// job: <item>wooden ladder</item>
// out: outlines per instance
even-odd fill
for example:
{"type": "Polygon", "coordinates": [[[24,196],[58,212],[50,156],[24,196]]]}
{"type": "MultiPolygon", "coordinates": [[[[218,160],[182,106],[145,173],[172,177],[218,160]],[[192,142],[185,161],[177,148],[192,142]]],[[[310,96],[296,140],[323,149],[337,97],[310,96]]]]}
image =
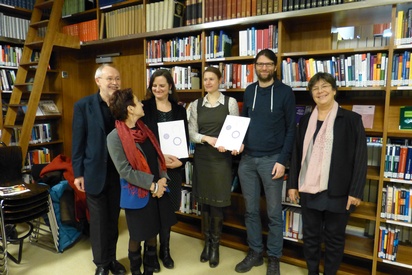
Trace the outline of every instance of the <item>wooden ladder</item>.
{"type": "Polygon", "coordinates": [[[68,35],[61,33],[62,21],[62,9],[64,0],[36,0],[32,14],[30,23],[14,85],[3,126],[3,131],[1,139],[5,144],[10,144],[11,139],[14,128],[21,128],[21,133],[19,137],[18,144],[22,148],[23,160],[27,154],[29,142],[31,138],[33,125],[35,121],[37,108],[41,97],[45,82],[53,47],[80,48],[80,42],[78,37],[68,35]],[[28,93],[28,102],[22,125],[17,125],[16,120],[19,109],[25,104],[21,104],[22,95],[28,93]],[[31,60],[34,51],[41,53],[39,57],[36,61],[31,60]],[[28,79],[28,74],[29,70],[35,70],[34,78],[28,79]]]}

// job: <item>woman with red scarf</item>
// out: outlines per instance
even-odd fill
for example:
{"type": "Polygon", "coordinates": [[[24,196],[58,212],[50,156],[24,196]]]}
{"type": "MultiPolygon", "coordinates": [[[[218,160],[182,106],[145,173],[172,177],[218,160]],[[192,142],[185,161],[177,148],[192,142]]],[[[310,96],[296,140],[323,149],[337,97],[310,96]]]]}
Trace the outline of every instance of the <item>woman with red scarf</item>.
{"type": "Polygon", "coordinates": [[[169,227],[177,222],[167,191],[167,178],[165,161],[156,137],[140,119],[144,116],[143,105],[133,93],[131,89],[115,91],[110,99],[110,109],[116,121],[116,128],[107,136],[108,151],[121,178],[121,208],[124,208],[129,232],[129,257],[132,275],[142,274],[140,268],[142,263],[141,250],[141,241],[146,241],[147,247],[143,258],[144,274],[153,274],[154,265],[157,258],[151,247],[156,245],[156,236],[162,226],[169,227]]]}

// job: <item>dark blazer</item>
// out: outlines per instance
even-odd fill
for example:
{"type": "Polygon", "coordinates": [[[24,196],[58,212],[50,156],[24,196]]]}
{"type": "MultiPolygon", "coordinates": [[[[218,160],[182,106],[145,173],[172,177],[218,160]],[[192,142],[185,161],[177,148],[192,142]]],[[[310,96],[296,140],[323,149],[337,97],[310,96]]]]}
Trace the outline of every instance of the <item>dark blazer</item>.
{"type": "Polygon", "coordinates": [[[105,127],[103,117],[100,107],[99,94],[95,93],[82,99],[75,103],[72,128],[72,161],[74,174],[75,178],[83,176],[85,181],[85,188],[86,192],[95,195],[101,193],[105,184],[107,168],[107,163],[109,156],[107,149],[105,127]]]}
{"type": "MultiPolygon", "coordinates": [[[[156,102],[154,96],[152,98],[142,101],[145,114],[141,119],[149,128],[154,133],[159,141],[158,125],[157,127],[158,117],[156,102]]],[[[171,100],[172,108],[172,112],[173,120],[184,120],[185,129],[186,135],[186,140],[189,145],[189,136],[188,127],[187,114],[186,109],[182,106],[172,101],[171,100]]]]}
{"type": "MultiPolygon", "coordinates": [[[[334,125],[334,134],[333,149],[331,159],[330,171],[328,187],[327,191],[329,196],[351,196],[362,199],[366,180],[367,164],[367,149],[365,132],[360,115],[351,111],[339,108],[334,125]]],[[[301,167],[301,163],[304,137],[308,126],[310,115],[309,113],[300,119],[296,135],[294,149],[292,155],[291,164],[288,178],[287,189],[298,189],[298,180],[301,167]]]]}

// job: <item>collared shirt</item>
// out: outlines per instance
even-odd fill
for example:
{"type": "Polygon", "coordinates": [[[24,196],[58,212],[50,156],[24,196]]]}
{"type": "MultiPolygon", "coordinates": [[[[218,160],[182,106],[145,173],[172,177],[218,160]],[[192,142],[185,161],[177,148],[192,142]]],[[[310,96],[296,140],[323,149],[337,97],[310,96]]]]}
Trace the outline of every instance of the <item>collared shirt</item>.
{"type": "MultiPolygon", "coordinates": [[[[200,134],[198,129],[197,116],[197,111],[198,99],[191,103],[188,109],[189,117],[189,133],[191,141],[197,143],[202,143],[201,141],[204,135],[200,134]]],[[[224,105],[225,101],[225,97],[221,92],[218,99],[213,106],[208,99],[208,94],[204,97],[203,102],[203,106],[210,108],[214,108],[220,105],[224,105]]],[[[239,115],[239,108],[236,99],[229,97],[229,102],[228,106],[229,110],[229,114],[237,116],[239,115]]]]}

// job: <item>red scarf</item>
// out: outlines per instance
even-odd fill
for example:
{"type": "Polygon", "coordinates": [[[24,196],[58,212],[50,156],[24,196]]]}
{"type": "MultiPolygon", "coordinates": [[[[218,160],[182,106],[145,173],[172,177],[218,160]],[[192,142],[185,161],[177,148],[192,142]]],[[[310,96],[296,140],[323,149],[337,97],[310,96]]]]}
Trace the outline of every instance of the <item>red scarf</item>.
{"type": "MultiPolygon", "coordinates": [[[[162,171],[166,171],[166,166],[164,157],[162,153],[157,139],[153,133],[142,121],[138,120],[136,123],[136,129],[132,129],[127,126],[124,122],[117,120],[115,125],[118,132],[119,137],[121,141],[127,158],[133,169],[141,171],[149,174],[153,174],[152,173],[146,159],[141,151],[137,148],[135,143],[143,143],[148,137],[157,152],[159,161],[162,171]]],[[[148,190],[138,187],[129,183],[128,187],[132,194],[135,194],[137,188],[137,193],[139,198],[143,198],[147,196],[149,192],[148,190]]]]}

